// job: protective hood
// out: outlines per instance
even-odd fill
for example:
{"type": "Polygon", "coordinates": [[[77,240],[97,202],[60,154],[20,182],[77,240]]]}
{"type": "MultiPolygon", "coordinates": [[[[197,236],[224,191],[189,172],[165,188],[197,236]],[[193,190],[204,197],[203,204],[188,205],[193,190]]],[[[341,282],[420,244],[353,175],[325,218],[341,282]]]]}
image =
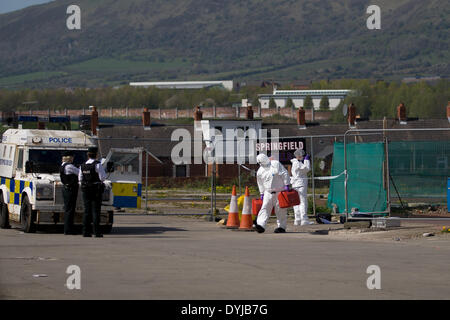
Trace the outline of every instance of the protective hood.
{"type": "Polygon", "coordinates": [[[294,152],[294,156],[297,156],[295,157],[299,156],[304,157],[305,155],[305,151],[302,149],[298,149],[294,152]]]}
{"type": "Polygon", "coordinates": [[[260,154],[257,156],[257,160],[258,164],[259,164],[264,167],[270,166],[270,159],[266,156],[268,155],[262,154],[260,154]]]}
{"type": "Polygon", "coordinates": [[[292,164],[293,164],[298,161],[296,158],[294,158],[290,160],[292,164]]]}

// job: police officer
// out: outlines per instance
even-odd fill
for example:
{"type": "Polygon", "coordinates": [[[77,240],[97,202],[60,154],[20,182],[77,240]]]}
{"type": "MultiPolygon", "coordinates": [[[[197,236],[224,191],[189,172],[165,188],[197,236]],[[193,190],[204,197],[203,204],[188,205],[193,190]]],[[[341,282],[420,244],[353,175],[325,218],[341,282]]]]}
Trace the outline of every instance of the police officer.
{"type": "Polygon", "coordinates": [[[105,171],[100,161],[96,160],[98,151],[98,148],[94,147],[90,147],[88,150],[88,159],[85,163],[81,165],[80,171],[78,176],[80,181],[85,211],[83,217],[83,237],[91,237],[93,232],[96,237],[104,237],[100,231],[100,217],[102,197],[104,187],[103,182],[106,177],[105,171]],[[91,221],[93,225],[92,232],[91,229],[91,221]]]}
{"type": "Polygon", "coordinates": [[[73,160],[74,154],[72,151],[68,151],[63,153],[62,164],[60,168],[60,175],[61,181],[64,187],[63,189],[64,207],[64,234],[67,235],[74,234],[73,226],[74,220],[74,216],[76,207],[76,203],[78,194],[78,181],[79,169],[73,165],[73,160]]]}

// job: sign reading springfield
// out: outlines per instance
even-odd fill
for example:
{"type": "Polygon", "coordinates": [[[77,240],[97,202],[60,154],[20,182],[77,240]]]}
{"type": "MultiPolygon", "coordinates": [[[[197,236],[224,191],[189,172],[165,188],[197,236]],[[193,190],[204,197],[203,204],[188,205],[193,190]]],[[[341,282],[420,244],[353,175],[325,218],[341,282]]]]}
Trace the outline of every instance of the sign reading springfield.
{"type": "Polygon", "coordinates": [[[306,151],[306,147],[305,138],[275,138],[268,138],[261,142],[261,139],[256,145],[256,153],[267,153],[268,156],[272,156],[283,164],[286,165],[291,164],[290,160],[294,158],[294,152],[298,149],[302,149],[306,151]]]}

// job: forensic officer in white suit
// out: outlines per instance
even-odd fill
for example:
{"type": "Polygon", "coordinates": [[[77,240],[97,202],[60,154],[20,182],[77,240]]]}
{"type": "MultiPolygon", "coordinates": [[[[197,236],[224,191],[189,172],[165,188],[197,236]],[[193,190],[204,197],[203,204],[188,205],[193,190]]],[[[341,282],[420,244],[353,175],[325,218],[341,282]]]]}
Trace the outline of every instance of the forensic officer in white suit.
{"type": "Polygon", "coordinates": [[[278,193],[284,190],[289,190],[289,185],[290,181],[289,174],[285,167],[278,160],[271,160],[264,154],[259,154],[257,157],[257,161],[260,166],[257,172],[257,181],[263,203],[261,209],[258,214],[255,228],[258,233],[262,233],[265,231],[266,225],[272,211],[272,208],[275,207],[275,211],[277,218],[277,228],[273,231],[276,233],[283,233],[286,231],[287,221],[287,208],[283,209],[279,207],[278,198],[278,193]]]}
{"type": "Polygon", "coordinates": [[[292,164],[291,171],[292,176],[291,179],[292,188],[298,192],[300,200],[300,204],[293,207],[295,216],[294,225],[309,225],[314,223],[310,222],[307,215],[308,203],[307,197],[308,179],[307,175],[311,168],[311,163],[309,155],[305,155],[305,151],[301,149],[297,149],[294,153],[295,158],[291,160],[292,164]]]}

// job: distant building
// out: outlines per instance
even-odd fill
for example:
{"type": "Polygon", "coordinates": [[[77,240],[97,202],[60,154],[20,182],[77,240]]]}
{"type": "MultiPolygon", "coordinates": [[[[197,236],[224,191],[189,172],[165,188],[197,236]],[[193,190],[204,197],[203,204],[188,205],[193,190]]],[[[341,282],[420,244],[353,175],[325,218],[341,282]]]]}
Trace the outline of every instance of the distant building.
{"type": "Polygon", "coordinates": [[[293,90],[306,90],[310,89],[311,81],[302,81],[299,80],[292,82],[290,85],[293,90]]]}
{"type": "Polygon", "coordinates": [[[265,88],[269,87],[271,88],[275,87],[279,87],[280,85],[281,84],[276,82],[263,80],[260,85],[261,88],[265,88]]]}
{"type": "Polygon", "coordinates": [[[166,89],[199,89],[213,87],[221,87],[232,92],[233,88],[233,81],[226,81],[184,81],[162,82],[130,82],[130,86],[137,87],[143,87],[147,88],[152,86],[154,87],[166,89]]]}
{"type": "Polygon", "coordinates": [[[419,82],[424,81],[428,83],[433,83],[438,81],[442,79],[441,78],[440,76],[420,77],[419,76],[415,77],[406,77],[402,79],[402,82],[407,84],[410,83],[415,83],[419,82]]]}
{"type": "Polygon", "coordinates": [[[258,95],[259,101],[262,108],[269,108],[269,102],[272,97],[275,102],[277,107],[284,108],[289,98],[293,101],[295,108],[298,108],[303,106],[304,99],[309,95],[312,99],[314,104],[314,109],[317,110],[320,108],[320,101],[324,95],[329,98],[330,107],[329,105],[330,110],[336,109],[339,104],[346,96],[354,93],[354,90],[280,90],[274,89],[273,94],[262,94],[258,95]]]}

